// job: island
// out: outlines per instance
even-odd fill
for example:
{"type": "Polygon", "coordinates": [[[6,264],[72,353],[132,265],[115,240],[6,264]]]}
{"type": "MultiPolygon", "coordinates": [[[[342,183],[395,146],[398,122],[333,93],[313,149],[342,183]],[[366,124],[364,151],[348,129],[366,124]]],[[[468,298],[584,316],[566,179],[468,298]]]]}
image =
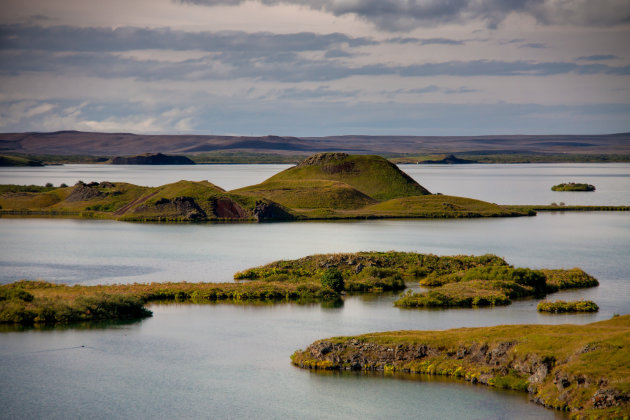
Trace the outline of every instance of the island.
{"type": "Polygon", "coordinates": [[[528,392],[534,401],[547,407],[568,411],[576,418],[626,418],[630,412],[630,314],[585,325],[506,325],[478,328],[461,328],[442,331],[401,331],[376,333],[347,337],[337,337],[316,341],[304,350],[296,351],[291,358],[292,364],[305,369],[404,372],[415,374],[444,375],[493,387],[528,392]]]}
{"type": "Polygon", "coordinates": [[[572,182],[568,183],[563,183],[555,185],[550,189],[553,191],[595,191],[596,189],[594,185],[583,183],[575,183],[572,182]]]}
{"type": "Polygon", "coordinates": [[[109,164],[118,165],[195,165],[195,162],[185,156],[167,155],[160,153],[153,154],[150,153],[128,157],[114,157],[109,164]]]}
{"type": "Polygon", "coordinates": [[[356,293],[380,293],[388,291],[400,291],[406,288],[409,282],[482,271],[494,272],[492,280],[476,280],[467,288],[478,288],[478,295],[487,297],[477,301],[461,299],[457,305],[438,305],[447,306],[498,305],[510,302],[492,301],[486,295],[500,292],[508,294],[512,290],[532,292],[529,296],[543,296],[563,288],[596,286],[598,281],[579,269],[536,271],[511,267],[504,259],[490,254],[478,256],[463,255],[449,256],[392,251],[386,252],[366,252],[313,255],[293,260],[281,260],[235,273],[233,283],[162,283],[83,286],[70,286],[42,281],[20,281],[0,286],[0,323],[21,325],[54,324],[96,320],[141,318],[151,314],[143,305],[154,301],[204,303],[322,302],[339,301],[345,295],[356,293]],[[535,281],[535,288],[516,279],[514,272],[528,272],[535,281]]]}
{"type": "Polygon", "coordinates": [[[182,181],[157,187],[145,187],[119,182],[79,182],[73,186],[42,192],[25,192],[21,186],[0,186],[0,214],[19,216],[37,215],[85,218],[101,218],[131,221],[163,221],[190,222],[231,220],[254,221],[330,219],[403,218],[445,218],[508,217],[534,215],[533,210],[509,208],[479,200],[431,193],[389,161],[379,156],[361,155],[350,155],[343,153],[320,153],[306,159],[300,163],[273,176],[260,184],[227,191],[207,181],[182,181]]]}
{"type": "Polygon", "coordinates": [[[540,302],[537,306],[537,311],[541,312],[556,313],[574,313],[595,312],[599,311],[599,306],[595,302],[588,300],[566,301],[559,300],[555,301],[545,301],[540,302]]]}
{"type": "Polygon", "coordinates": [[[434,160],[426,160],[416,162],[419,164],[467,164],[478,163],[477,161],[458,158],[455,155],[451,154],[442,159],[434,160]]]}

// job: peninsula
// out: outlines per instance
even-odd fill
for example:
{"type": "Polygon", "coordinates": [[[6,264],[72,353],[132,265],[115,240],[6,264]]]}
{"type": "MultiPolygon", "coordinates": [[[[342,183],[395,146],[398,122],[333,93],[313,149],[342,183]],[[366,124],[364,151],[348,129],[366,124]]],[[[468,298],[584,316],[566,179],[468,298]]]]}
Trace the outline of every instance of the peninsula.
{"type": "Polygon", "coordinates": [[[568,411],[577,418],[626,418],[630,410],[630,314],[586,325],[513,325],[477,328],[462,328],[443,331],[406,331],[384,332],[348,337],[337,337],[316,341],[305,349],[295,352],[291,358],[293,364],[302,368],[328,370],[348,370],[419,373],[433,375],[444,375],[494,387],[528,392],[534,401],[547,407],[568,411]]]}

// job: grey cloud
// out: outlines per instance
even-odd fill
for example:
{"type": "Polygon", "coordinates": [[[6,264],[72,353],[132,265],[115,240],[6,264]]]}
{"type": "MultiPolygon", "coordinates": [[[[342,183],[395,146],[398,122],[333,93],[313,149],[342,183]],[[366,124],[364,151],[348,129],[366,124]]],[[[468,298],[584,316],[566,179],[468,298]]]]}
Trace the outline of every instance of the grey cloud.
{"type": "MultiPolygon", "coordinates": [[[[421,26],[433,26],[446,23],[457,23],[474,19],[484,20],[489,28],[494,28],[513,12],[525,14],[533,17],[540,24],[565,24],[585,26],[606,26],[622,24],[630,22],[630,4],[625,0],[600,0],[595,3],[584,0],[431,0],[417,1],[395,0],[362,0],[349,2],[345,0],[256,0],[265,5],[294,4],[330,13],[336,16],[352,14],[388,30],[403,30],[421,26]]],[[[245,0],[173,0],[177,2],[209,6],[220,5],[239,5],[245,0]]]]}
{"type": "Polygon", "coordinates": [[[519,48],[526,48],[543,49],[548,48],[546,44],[540,43],[525,43],[527,44],[520,45],[519,48]]]}
{"type": "Polygon", "coordinates": [[[601,61],[619,59],[620,57],[616,55],[608,54],[604,55],[597,55],[585,56],[577,57],[576,60],[589,61],[601,61]]]}
{"type": "Polygon", "coordinates": [[[354,97],[361,92],[357,90],[350,91],[334,90],[326,86],[321,86],[315,89],[305,89],[295,88],[283,89],[277,96],[278,99],[333,99],[340,98],[345,99],[354,97]]]}
{"type": "Polygon", "coordinates": [[[141,80],[223,80],[245,78],[283,82],[324,81],[335,80],[353,76],[394,75],[406,77],[461,76],[543,76],[562,74],[593,74],[630,75],[630,66],[612,66],[600,63],[582,64],[563,62],[500,61],[492,60],[452,61],[401,66],[379,65],[354,66],[338,61],[323,59],[308,59],[294,52],[265,52],[229,51],[177,62],[135,59],[108,53],[65,53],[42,51],[0,51],[0,74],[15,75],[25,72],[39,72],[111,78],[131,78],[141,80]]]}
{"type": "Polygon", "coordinates": [[[463,45],[465,41],[442,38],[431,38],[429,39],[421,39],[420,41],[421,45],[439,44],[444,45],[463,45]]]}
{"type": "Polygon", "coordinates": [[[375,44],[375,42],[367,38],[354,38],[340,33],[326,34],[317,34],[308,32],[288,34],[258,33],[250,33],[238,31],[202,32],[188,32],[172,30],[166,28],[154,29],[131,27],[123,27],[114,29],[89,27],[85,28],[65,26],[46,27],[22,25],[0,25],[0,49],[8,50],[15,49],[59,51],[122,51],[156,49],[216,51],[305,51],[326,50],[344,44],[353,47],[375,44]]]}
{"type": "Polygon", "coordinates": [[[338,49],[333,49],[328,51],[324,54],[325,58],[345,58],[354,56],[354,54],[338,49]]]}

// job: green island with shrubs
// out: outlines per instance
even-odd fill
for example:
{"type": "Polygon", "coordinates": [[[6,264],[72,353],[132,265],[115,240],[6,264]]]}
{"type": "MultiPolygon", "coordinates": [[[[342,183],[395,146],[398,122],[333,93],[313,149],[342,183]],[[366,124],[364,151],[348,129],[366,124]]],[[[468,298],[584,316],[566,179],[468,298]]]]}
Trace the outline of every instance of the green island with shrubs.
{"type": "Polygon", "coordinates": [[[511,299],[517,298],[534,297],[540,298],[563,289],[594,287],[599,284],[596,279],[578,268],[566,270],[552,269],[533,270],[526,268],[514,268],[503,261],[503,264],[485,265],[448,273],[432,272],[420,281],[420,285],[431,289],[425,292],[416,292],[408,291],[395,301],[396,306],[404,308],[455,307],[490,306],[511,304],[511,299]]]}
{"type": "Polygon", "coordinates": [[[532,216],[534,211],[508,208],[479,200],[436,194],[432,194],[389,161],[379,156],[322,153],[310,157],[293,167],[279,173],[259,184],[227,191],[207,181],[181,181],[157,187],[145,187],[119,182],[79,182],[73,186],[56,188],[6,185],[0,186],[0,214],[22,217],[32,215],[59,217],[97,218],[130,221],[258,221],[281,220],[389,218],[450,218],[532,216]]]}
{"type": "Polygon", "coordinates": [[[537,306],[537,311],[541,312],[560,313],[572,313],[595,312],[599,311],[599,306],[595,302],[588,300],[566,301],[559,300],[555,301],[548,301],[546,300],[541,302],[537,306]]]}
{"type": "Polygon", "coordinates": [[[373,371],[388,373],[403,372],[415,374],[444,375],[493,387],[528,392],[534,401],[547,407],[569,412],[575,418],[603,419],[614,418],[628,418],[630,411],[630,314],[585,325],[505,325],[477,328],[461,328],[442,331],[392,331],[345,337],[337,337],[316,341],[304,350],[296,351],[291,358],[293,365],[306,369],[373,371]]]}
{"type": "Polygon", "coordinates": [[[340,299],[343,294],[360,293],[379,293],[385,291],[399,291],[407,288],[407,283],[420,281],[424,285],[437,285],[434,291],[449,298],[444,301],[436,298],[432,290],[427,298],[417,294],[406,294],[395,303],[399,307],[499,305],[508,303],[514,292],[521,296],[541,296],[563,288],[597,286],[597,280],[577,268],[570,270],[534,270],[514,268],[495,255],[470,256],[466,255],[449,256],[389,251],[313,255],[294,260],[283,260],[235,273],[233,283],[165,283],[98,285],[92,286],[55,284],[43,281],[31,281],[23,280],[0,286],[0,323],[23,325],[50,325],[77,322],[142,318],[151,315],[144,305],[151,302],[230,303],[295,302],[332,301],[340,299]],[[506,296],[502,300],[494,297],[499,294],[506,296]]]}
{"type": "Polygon", "coordinates": [[[568,183],[562,183],[551,187],[551,191],[595,191],[596,189],[594,185],[583,183],[576,183],[570,182],[568,183]]]}

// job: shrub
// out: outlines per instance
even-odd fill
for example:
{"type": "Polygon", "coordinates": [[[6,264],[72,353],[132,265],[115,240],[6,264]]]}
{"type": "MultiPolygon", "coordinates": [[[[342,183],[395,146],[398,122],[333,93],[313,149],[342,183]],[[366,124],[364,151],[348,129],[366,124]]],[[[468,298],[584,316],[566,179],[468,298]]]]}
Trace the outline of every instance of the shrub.
{"type": "Polygon", "coordinates": [[[327,287],[339,293],[344,290],[344,280],[342,275],[340,271],[336,268],[328,268],[321,277],[321,282],[322,286],[327,287]]]}

